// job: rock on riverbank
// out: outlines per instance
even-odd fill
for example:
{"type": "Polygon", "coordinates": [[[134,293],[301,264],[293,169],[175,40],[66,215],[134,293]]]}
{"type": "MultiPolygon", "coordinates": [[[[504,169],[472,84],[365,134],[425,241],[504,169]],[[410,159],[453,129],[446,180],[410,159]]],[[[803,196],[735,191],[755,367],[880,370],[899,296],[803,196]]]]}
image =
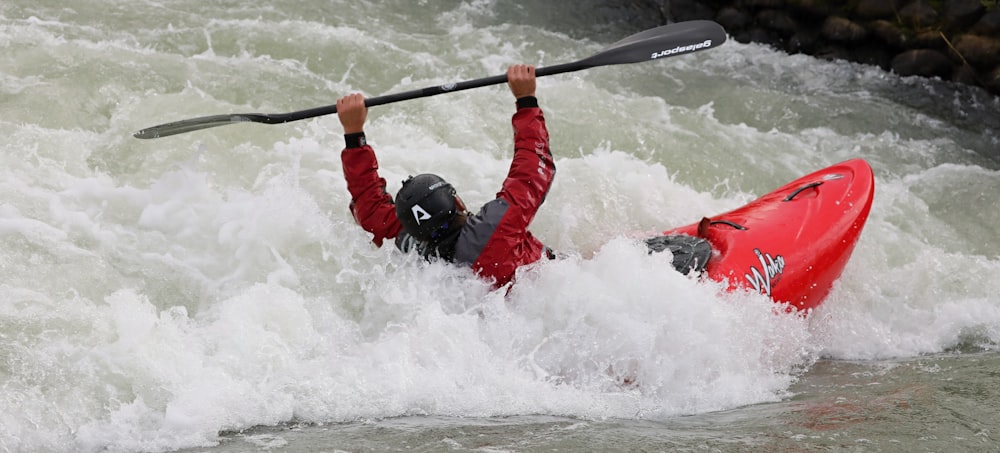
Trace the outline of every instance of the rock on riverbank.
{"type": "Polygon", "coordinates": [[[981,87],[996,95],[1000,95],[1000,8],[998,0],[863,0],[847,1],[821,0],[662,0],[660,10],[668,22],[702,19],[718,21],[736,41],[763,43],[791,53],[802,53],[829,59],[840,59],[879,66],[903,76],[938,77],[942,79],[981,87]]]}

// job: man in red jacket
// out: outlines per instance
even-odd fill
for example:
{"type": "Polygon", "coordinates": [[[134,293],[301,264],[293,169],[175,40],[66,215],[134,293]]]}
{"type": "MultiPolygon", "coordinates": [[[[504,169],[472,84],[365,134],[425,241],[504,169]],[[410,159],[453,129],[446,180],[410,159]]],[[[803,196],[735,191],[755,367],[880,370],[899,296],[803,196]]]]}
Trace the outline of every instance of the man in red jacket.
{"type": "Polygon", "coordinates": [[[551,186],[555,170],[542,111],[535,96],[536,80],[534,66],[513,64],[507,71],[508,84],[516,100],[517,109],[512,119],[514,130],[514,157],[509,171],[496,198],[487,203],[475,214],[468,211],[452,186],[436,174],[423,174],[407,179],[397,194],[395,202],[385,190],[386,181],[378,175],[378,164],[373,150],[366,142],[363,128],[367,113],[362,94],[347,95],[337,101],[337,112],[344,131],[346,146],[342,153],[343,170],[352,199],[350,207],[355,220],[367,231],[374,235],[373,242],[380,247],[385,239],[395,239],[396,247],[404,251],[414,249],[427,259],[438,258],[463,266],[470,266],[479,276],[493,281],[497,288],[511,282],[518,267],[541,259],[554,257],[553,253],[527,230],[551,186]]]}

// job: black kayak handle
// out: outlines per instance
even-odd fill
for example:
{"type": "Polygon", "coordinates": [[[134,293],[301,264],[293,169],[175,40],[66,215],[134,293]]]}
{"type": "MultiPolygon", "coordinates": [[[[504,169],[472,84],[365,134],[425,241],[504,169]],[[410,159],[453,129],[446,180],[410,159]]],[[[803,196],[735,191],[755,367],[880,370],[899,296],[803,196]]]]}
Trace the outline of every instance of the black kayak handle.
{"type": "Polygon", "coordinates": [[[709,223],[712,225],[721,224],[727,225],[736,229],[741,230],[748,230],[748,228],[742,225],[726,220],[713,220],[709,223]]]}
{"type": "Polygon", "coordinates": [[[797,189],[786,197],[783,201],[787,202],[790,201],[802,192],[808,189],[812,188],[817,187],[823,184],[822,180],[821,181],[813,182],[805,185],[797,189]]]}

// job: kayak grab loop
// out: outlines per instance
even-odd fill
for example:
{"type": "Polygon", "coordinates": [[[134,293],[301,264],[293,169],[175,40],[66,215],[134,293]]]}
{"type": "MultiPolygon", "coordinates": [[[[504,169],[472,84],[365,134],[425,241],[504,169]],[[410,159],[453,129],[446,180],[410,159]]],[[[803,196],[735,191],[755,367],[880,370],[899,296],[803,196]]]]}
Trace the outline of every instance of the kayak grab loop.
{"type": "Polygon", "coordinates": [[[720,224],[729,226],[734,228],[738,230],[747,230],[748,228],[742,225],[726,220],[713,220],[708,223],[711,225],[715,225],[720,224]]]}
{"type": "Polygon", "coordinates": [[[708,228],[711,226],[720,224],[729,226],[737,230],[745,231],[749,229],[742,225],[726,220],[713,220],[707,217],[703,217],[698,223],[696,232],[698,237],[706,237],[708,233],[708,228]]]}
{"type": "Polygon", "coordinates": [[[786,197],[783,201],[787,202],[793,199],[802,192],[808,189],[812,188],[817,187],[823,184],[822,180],[821,181],[813,182],[805,185],[797,189],[786,197]]]}

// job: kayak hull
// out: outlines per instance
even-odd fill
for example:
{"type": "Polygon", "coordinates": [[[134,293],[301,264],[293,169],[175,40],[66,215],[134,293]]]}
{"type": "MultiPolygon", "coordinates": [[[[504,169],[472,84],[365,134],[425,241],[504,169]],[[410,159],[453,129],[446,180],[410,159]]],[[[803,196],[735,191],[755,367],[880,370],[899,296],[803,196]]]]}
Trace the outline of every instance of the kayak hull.
{"type": "Polygon", "coordinates": [[[665,231],[664,235],[688,235],[704,238],[711,244],[713,251],[703,273],[713,280],[728,283],[728,290],[746,290],[764,293],[776,302],[787,303],[791,309],[806,311],[818,307],[829,293],[850,258],[870,212],[874,191],[874,178],[870,165],[862,159],[853,159],[817,171],[792,181],[744,206],[683,227],[665,231]]]}

